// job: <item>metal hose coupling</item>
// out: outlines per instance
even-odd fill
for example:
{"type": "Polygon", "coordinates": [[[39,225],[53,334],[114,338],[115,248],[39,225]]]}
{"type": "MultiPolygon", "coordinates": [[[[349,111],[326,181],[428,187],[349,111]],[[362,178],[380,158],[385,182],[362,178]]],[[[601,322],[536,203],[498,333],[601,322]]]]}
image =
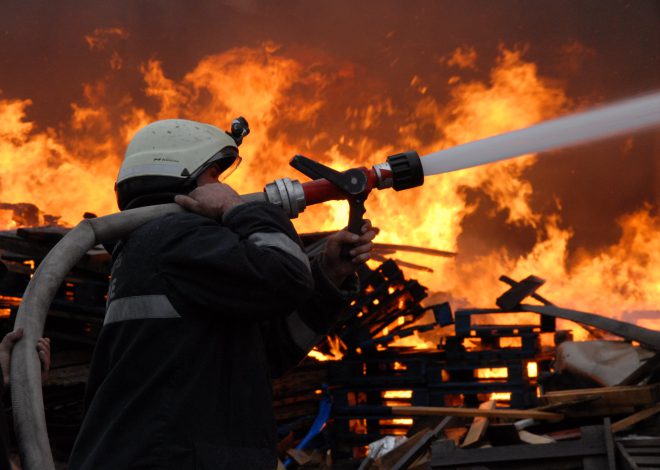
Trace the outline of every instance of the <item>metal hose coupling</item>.
{"type": "Polygon", "coordinates": [[[279,206],[288,214],[290,218],[296,218],[306,207],[305,195],[302,184],[297,180],[293,180],[289,178],[281,178],[269,183],[265,186],[264,191],[267,201],[271,203],[279,206]]]}

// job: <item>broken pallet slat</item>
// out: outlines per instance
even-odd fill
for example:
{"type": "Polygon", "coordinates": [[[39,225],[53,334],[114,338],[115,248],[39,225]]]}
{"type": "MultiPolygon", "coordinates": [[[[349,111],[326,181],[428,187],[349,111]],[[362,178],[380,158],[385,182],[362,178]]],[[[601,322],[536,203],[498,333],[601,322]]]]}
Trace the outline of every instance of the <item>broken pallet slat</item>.
{"type": "Polygon", "coordinates": [[[629,454],[633,456],[636,455],[660,455],[660,447],[628,447],[626,449],[629,454]]]}
{"type": "Polygon", "coordinates": [[[660,438],[636,438],[632,439],[624,438],[622,439],[618,439],[618,442],[620,442],[627,448],[650,447],[655,447],[660,449],[660,438]]]}
{"type": "Polygon", "coordinates": [[[660,457],[652,456],[636,456],[632,458],[638,466],[642,466],[644,468],[660,468],[660,457]]]}
{"type": "Polygon", "coordinates": [[[620,457],[620,460],[623,465],[623,470],[637,470],[640,468],[636,464],[631,455],[627,451],[627,450],[620,442],[616,442],[615,445],[617,450],[620,457]]]}
{"type": "Polygon", "coordinates": [[[660,413],[660,404],[656,404],[655,406],[650,407],[633,414],[623,419],[612,424],[612,431],[617,432],[621,431],[656,414],[660,413]]]}
{"type": "Polygon", "coordinates": [[[660,396],[660,387],[657,385],[648,385],[646,386],[618,386],[568,390],[548,392],[540,396],[540,401],[545,405],[551,405],[557,403],[589,397],[597,397],[598,399],[591,404],[598,407],[629,407],[639,405],[649,405],[657,403],[660,396]]]}
{"type": "Polygon", "coordinates": [[[450,407],[400,406],[402,407],[390,407],[392,415],[413,416],[446,416],[469,417],[506,418],[523,419],[527,418],[550,421],[558,421],[562,419],[564,415],[559,413],[548,412],[533,410],[503,409],[494,409],[490,410],[486,409],[450,407]]]}
{"type": "Polygon", "coordinates": [[[656,351],[660,350],[660,332],[641,327],[633,324],[616,320],[591,313],[557,307],[552,305],[543,305],[543,306],[523,304],[519,307],[524,311],[532,312],[570,320],[580,323],[596,327],[632,341],[637,341],[656,351]]]}
{"type": "Polygon", "coordinates": [[[519,282],[516,282],[507,277],[501,276],[500,279],[511,286],[511,288],[495,300],[497,305],[504,310],[510,310],[517,309],[521,301],[527,297],[535,293],[535,291],[545,283],[545,280],[535,276],[531,275],[519,282]]]}
{"type": "MultiPolygon", "coordinates": [[[[463,448],[467,448],[476,445],[483,437],[489,422],[488,417],[479,416],[475,417],[461,446],[463,448]]],[[[493,399],[480,404],[478,409],[490,410],[495,409],[496,403],[493,399]]]]}
{"type": "Polygon", "coordinates": [[[606,450],[607,470],[617,470],[616,465],[616,457],[614,443],[614,439],[613,432],[611,426],[611,421],[609,417],[608,417],[603,420],[603,430],[605,446],[606,450]]]}

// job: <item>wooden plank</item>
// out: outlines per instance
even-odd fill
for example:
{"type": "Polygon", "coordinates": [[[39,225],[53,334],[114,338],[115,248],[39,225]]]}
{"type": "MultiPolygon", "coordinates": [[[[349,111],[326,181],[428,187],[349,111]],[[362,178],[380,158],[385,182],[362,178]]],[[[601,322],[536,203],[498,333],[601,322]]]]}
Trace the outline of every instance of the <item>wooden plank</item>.
{"type": "MultiPolygon", "coordinates": [[[[553,303],[544,298],[535,292],[530,294],[530,298],[531,297],[540,302],[544,305],[553,305],[553,303]]],[[[514,286],[518,284],[518,282],[507,276],[503,275],[501,276],[500,276],[499,280],[513,287],[514,286]]]]}
{"type": "Polygon", "coordinates": [[[639,470],[639,468],[634,461],[631,456],[627,453],[626,449],[622,446],[620,442],[615,442],[616,448],[620,457],[620,461],[623,465],[624,470],[639,470]]]}
{"type": "Polygon", "coordinates": [[[621,431],[656,414],[660,413],[660,403],[648,408],[640,411],[612,424],[612,431],[617,432],[621,431]]]}
{"type": "Polygon", "coordinates": [[[656,447],[660,448],[660,438],[635,438],[631,439],[627,438],[619,439],[618,438],[618,442],[621,442],[626,448],[639,447],[656,447]]]}
{"type": "Polygon", "coordinates": [[[533,312],[570,320],[580,323],[596,327],[632,341],[637,341],[654,350],[660,351],[660,332],[610,318],[591,313],[557,307],[552,305],[543,305],[543,306],[523,304],[519,307],[524,311],[533,312]]]}
{"type": "MultiPolygon", "coordinates": [[[[467,448],[476,445],[483,437],[489,422],[488,417],[479,416],[474,418],[466,436],[461,446],[463,448],[467,448]]],[[[490,410],[495,409],[496,403],[493,399],[480,404],[479,409],[490,410]]]]}
{"type": "Polygon", "coordinates": [[[657,353],[652,357],[647,360],[627,377],[621,381],[619,385],[633,385],[637,384],[643,380],[648,376],[660,368],[660,353],[657,353]]]}
{"type": "Polygon", "coordinates": [[[660,448],[656,447],[626,447],[627,452],[632,456],[639,455],[660,455],[660,448]]]}
{"type": "Polygon", "coordinates": [[[657,385],[649,385],[645,386],[622,386],[604,387],[547,392],[540,397],[541,402],[548,405],[568,400],[575,400],[587,397],[597,397],[600,399],[594,403],[592,408],[601,407],[631,406],[655,404],[660,397],[660,387],[657,385]]]}
{"type": "Polygon", "coordinates": [[[579,406],[584,405],[588,403],[595,402],[601,398],[597,396],[588,396],[586,397],[582,397],[570,399],[562,400],[549,404],[533,408],[534,409],[540,411],[565,411],[570,408],[579,406]]]}
{"type": "Polygon", "coordinates": [[[506,409],[496,409],[490,410],[471,408],[445,407],[405,406],[390,407],[393,415],[408,416],[446,416],[469,417],[503,418],[514,419],[524,419],[528,418],[546,421],[560,421],[565,416],[559,413],[530,410],[506,409]]]}
{"type": "Polygon", "coordinates": [[[653,466],[650,468],[656,468],[656,469],[660,467],[660,457],[652,456],[636,456],[632,458],[638,466],[644,467],[653,466]]]}
{"type": "MultiPolygon", "coordinates": [[[[541,286],[545,283],[545,280],[532,275],[531,275],[519,282],[514,282],[509,290],[496,299],[496,305],[505,310],[512,310],[517,309],[521,302],[527,297],[534,293],[541,286]]],[[[506,280],[511,280],[509,277],[504,279],[503,275],[500,279],[508,283],[506,280]]]]}
{"type": "Polygon", "coordinates": [[[615,453],[614,444],[613,433],[611,427],[611,422],[609,416],[603,420],[603,427],[604,439],[606,450],[606,456],[607,470],[616,470],[616,457],[615,453]]]}

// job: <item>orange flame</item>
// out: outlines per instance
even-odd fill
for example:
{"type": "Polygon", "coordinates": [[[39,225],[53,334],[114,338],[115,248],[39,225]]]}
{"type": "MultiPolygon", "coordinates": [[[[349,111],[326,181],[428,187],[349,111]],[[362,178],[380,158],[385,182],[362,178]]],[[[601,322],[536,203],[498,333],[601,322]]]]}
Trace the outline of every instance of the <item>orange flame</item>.
{"type": "MultiPolygon", "coordinates": [[[[149,106],[140,106],[126,93],[111,86],[112,77],[122,60],[113,54],[105,80],[84,85],[84,100],[72,104],[71,122],[58,128],[42,129],[25,118],[30,99],[0,99],[0,202],[14,204],[28,202],[38,205],[42,222],[47,214],[58,216],[64,226],[77,223],[85,211],[103,215],[116,211],[113,186],[124,148],[136,130],[155,119],[181,117],[214,123],[222,127],[240,113],[249,119],[253,132],[241,148],[245,163],[229,181],[239,192],[255,192],[274,179],[285,176],[299,177],[287,164],[292,154],[307,150],[316,158],[339,169],[382,162],[388,154],[415,147],[421,154],[528,125],[567,112],[574,107],[559,84],[541,76],[535,64],[525,60],[521,51],[502,49],[487,83],[453,77],[450,100],[441,102],[420,76],[414,76],[409,84],[414,108],[407,118],[400,119],[400,110],[374,86],[372,100],[340,109],[336,98],[345,94],[360,72],[355,66],[324,57],[311,66],[288,56],[278,44],[268,43],[256,48],[239,48],[206,57],[180,79],[169,78],[160,62],[153,59],[142,66],[149,106]],[[375,128],[395,115],[399,121],[389,135],[379,135],[375,128]],[[321,111],[333,114],[345,129],[320,120],[321,111]],[[287,128],[299,129],[296,134],[283,132],[283,119],[287,128]],[[439,137],[428,139],[429,128],[439,137]]],[[[405,255],[410,262],[433,267],[435,273],[407,272],[433,291],[443,291],[474,306],[490,305],[505,287],[496,280],[502,272],[518,279],[533,273],[548,279],[544,291],[558,305],[616,316],[625,311],[657,309],[660,302],[660,219],[649,204],[617,220],[622,232],[619,242],[598,252],[579,254],[568,267],[568,246],[573,231],[562,224],[560,200],[555,214],[550,217],[534,212],[529,202],[534,189],[523,173],[536,161],[530,156],[428,179],[423,187],[400,193],[391,191],[374,194],[368,203],[369,215],[382,230],[379,241],[456,250],[462,229],[461,221],[477,208],[466,199],[465,188],[480,188],[495,202],[498,211],[506,211],[508,224],[533,228],[537,231],[536,245],[526,253],[513,257],[503,248],[487,255],[468,259],[435,258],[419,254],[405,255]]],[[[338,202],[310,208],[295,223],[300,231],[332,230],[346,225],[347,205],[338,202]]],[[[102,50],[112,41],[126,37],[122,30],[99,30],[86,39],[93,50],[102,50]]],[[[475,49],[465,46],[449,59],[461,67],[459,73],[472,68],[476,60],[475,49]]],[[[9,209],[0,210],[0,222],[6,230],[18,224],[9,209]]],[[[658,320],[646,320],[646,326],[660,327],[658,320]]]]}

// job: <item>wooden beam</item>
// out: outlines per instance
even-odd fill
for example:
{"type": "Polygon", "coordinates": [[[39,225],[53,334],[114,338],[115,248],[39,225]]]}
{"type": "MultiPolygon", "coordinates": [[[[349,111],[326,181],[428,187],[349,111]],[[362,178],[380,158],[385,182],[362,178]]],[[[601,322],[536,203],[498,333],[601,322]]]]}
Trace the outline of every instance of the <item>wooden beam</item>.
{"type": "Polygon", "coordinates": [[[519,282],[516,282],[509,278],[504,276],[499,277],[501,281],[505,282],[512,287],[495,300],[497,305],[504,310],[512,310],[517,309],[521,302],[527,297],[535,293],[536,290],[545,283],[545,280],[535,276],[531,275],[519,282]]]}
{"type": "Polygon", "coordinates": [[[530,410],[506,409],[494,409],[490,410],[471,408],[447,407],[402,406],[391,407],[391,411],[393,415],[409,416],[446,416],[469,417],[503,418],[514,419],[524,419],[528,418],[547,421],[560,421],[565,416],[559,413],[530,410]]]}
{"type": "Polygon", "coordinates": [[[622,337],[628,340],[637,341],[654,350],[660,351],[660,331],[657,331],[645,328],[629,323],[616,320],[591,313],[557,307],[552,305],[546,305],[540,306],[534,305],[522,304],[520,306],[521,310],[531,312],[543,314],[559,318],[567,319],[572,321],[596,327],[622,337]]]}
{"type": "Polygon", "coordinates": [[[633,414],[623,419],[612,424],[612,431],[617,432],[621,431],[656,414],[660,413],[660,404],[656,404],[656,405],[633,414]]]}
{"type": "Polygon", "coordinates": [[[648,385],[646,386],[622,386],[604,387],[547,392],[540,397],[541,402],[548,405],[588,397],[597,397],[598,399],[593,403],[591,408],[600,408],[624,406],[629,407],[639,405],[649,405],[657,403],[660,396],[660,387],[657,385],[648,385]]]}

